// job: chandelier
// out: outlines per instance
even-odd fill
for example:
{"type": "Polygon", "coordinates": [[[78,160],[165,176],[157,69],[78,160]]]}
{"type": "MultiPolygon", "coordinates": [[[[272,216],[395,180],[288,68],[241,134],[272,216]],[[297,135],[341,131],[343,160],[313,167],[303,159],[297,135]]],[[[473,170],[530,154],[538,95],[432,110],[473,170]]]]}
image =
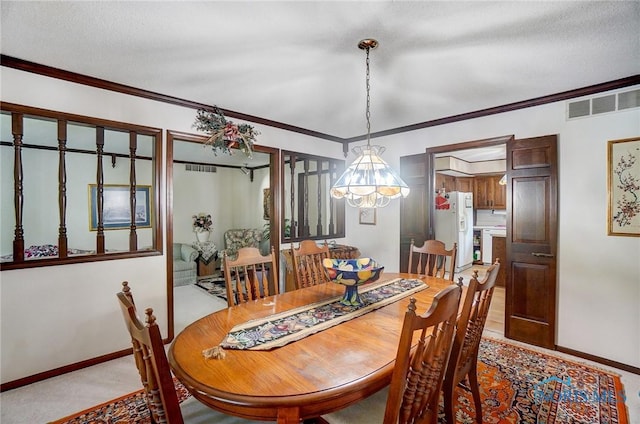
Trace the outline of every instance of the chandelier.
{"type": "Polygon", "coordinates": [[[406,183],[399,176],[380,156],[386,148],[379,146],[371,146],[370,141],[370,74],[369,55],[370,49],[377,48],[378,42],[374,39],[364,39],[359,42],[358,47],[366,52],[366,106],[367,144],[363,146],[356,146],[351,150],[358,157],[338,179],[330,190],[331,196],[337,199],[345,198],[350,206],[364,208],[373,208],[384,207],[393,199],[407,196],[410,190],[406,183]]]}

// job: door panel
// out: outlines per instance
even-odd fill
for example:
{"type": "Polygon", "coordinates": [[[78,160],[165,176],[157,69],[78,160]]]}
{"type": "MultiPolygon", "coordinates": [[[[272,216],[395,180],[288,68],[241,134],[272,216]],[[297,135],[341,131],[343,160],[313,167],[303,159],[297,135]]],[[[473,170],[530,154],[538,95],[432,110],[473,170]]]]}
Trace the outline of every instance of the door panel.
{"type": "Polygon", "coordinates": [[[507,275],[505,315],[505,337],[549,348],[555,348],[556,315],[557,189],[557,137],[553,135],[528,139],[516,140],[512,143],[507,144],[507,169],[509,190],[507,190],[507,216],[511,229],[507,238],[507,275]]]}
{"type": "Polygon", "coordinates": [[[546,200],[549,196],[549,179],[545,177],[534,177],[532,178],[519,178],[513,180],[514,193],[512,223],[513,239],[519,243],[540,243],[548,245],[550,238],[548,225],[549,219],[549,212],[546,200]]]}

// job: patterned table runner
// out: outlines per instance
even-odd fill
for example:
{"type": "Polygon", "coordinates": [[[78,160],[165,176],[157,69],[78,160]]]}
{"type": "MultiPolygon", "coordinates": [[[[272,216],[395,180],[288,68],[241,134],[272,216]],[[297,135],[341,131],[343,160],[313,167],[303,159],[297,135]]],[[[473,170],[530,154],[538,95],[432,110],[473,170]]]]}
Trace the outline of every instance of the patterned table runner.
{"type": "Polygon", "coordinates": [[[423,281],[415,279],[397,279],[373,283],[359,287],[359,292],[364,304],[360,306],[346,306],[340,303],[341,296],[324,301],[307,305],[259,319],[251,320],[233,327],[219,346],[223,348],[245,350],[268,350],[279,347],[365,314],[394,302],[429,287],[423,281]]]}

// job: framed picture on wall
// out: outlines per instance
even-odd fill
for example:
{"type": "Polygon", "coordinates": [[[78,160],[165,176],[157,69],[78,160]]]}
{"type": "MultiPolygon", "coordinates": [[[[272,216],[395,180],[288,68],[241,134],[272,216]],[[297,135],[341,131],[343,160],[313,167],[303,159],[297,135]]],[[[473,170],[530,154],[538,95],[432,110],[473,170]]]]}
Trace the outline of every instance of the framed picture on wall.
{"type": "Polygon", "coordinates": [[[270,218],[270,188],[264,188],[263,191],[263,219],[265,220],[269,220],[270,218]]]}
{"type": "MultiPolygon", "coordinates": [[[[105,230],[120,229],[125,229],[130,228],[131,224],[130,189],[130,185],[103,185],[103,225],[105,230]]],[[[145,228],[151,226],[152,207],[151,196],[151,186],[145,185],[136,186],[136,201],[135,222],[137,227],[145,228]]],[[[97,185],[89,184],[90,231],[97,231],[98,221],[97,190],[97,185]]]]}
{"type": "Polygon", "coordinates": [[[360,208],[359,211],[359,223],[365,225],[375,225],[376,223],[376,209],[374,208],[360,208]]]}
{"type": "Polygon", "coordinates": [[[607,212],[608,224],[608,235],[617,236],[640,236],[640,137],[608,141],[608,165],[607,176],[608,208],[607,212]]]}

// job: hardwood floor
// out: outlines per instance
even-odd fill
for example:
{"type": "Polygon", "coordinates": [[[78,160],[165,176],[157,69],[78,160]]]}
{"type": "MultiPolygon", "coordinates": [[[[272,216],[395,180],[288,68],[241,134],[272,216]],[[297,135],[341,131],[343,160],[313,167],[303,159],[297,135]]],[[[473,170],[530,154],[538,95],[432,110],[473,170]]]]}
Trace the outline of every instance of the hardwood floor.
{"type": "Polygon", "coordinates": [[[485,325],[485,330],[497,333],[504,334],[505,322],[505,287],[495,287],[487,318],[485,325]]]}
{"type": "MultiPolygon", "coordinates": [[[[485,331],[489,331],[504,336],[505,312],[505,287],[495,287],[486,323],[485,324],[485,331]]],[[[471,277],[476,269],[480,280],[484,279],[484,274],[488,266],[480,265],[473,265],[472,267],[455,275],[456,281],[459,277],[463,277],[463,284],[468,285],[471,277]]]]}

